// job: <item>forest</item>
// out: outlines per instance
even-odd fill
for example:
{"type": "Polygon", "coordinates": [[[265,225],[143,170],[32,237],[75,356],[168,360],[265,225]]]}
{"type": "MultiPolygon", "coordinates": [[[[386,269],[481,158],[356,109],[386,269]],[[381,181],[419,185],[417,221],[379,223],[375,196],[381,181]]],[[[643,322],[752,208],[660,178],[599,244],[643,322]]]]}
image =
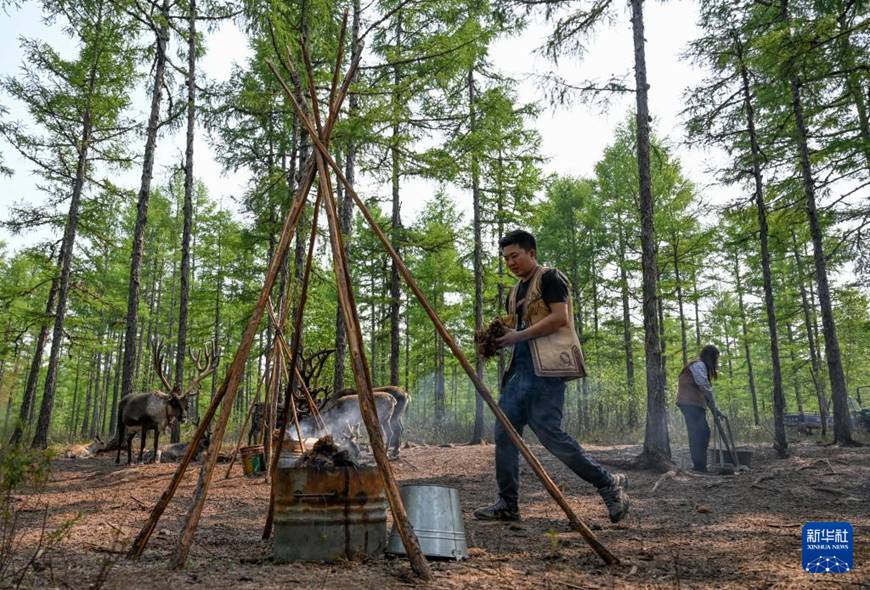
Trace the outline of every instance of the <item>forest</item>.
{"type": "Polygon", "coordinates": [[[118,443],[119,406],[126,396],[159,389],[189,390],[188,421],[172,429],[171,442],[189,439],[232,374],[252,317],[258,317],[222,434],[225,452],[245,435],[255,403],[271,404],[271,424],[293,360],[310,361],[301,378],[316,397],[354,386],[354,342],[341,308],[326,213],[317,209],[325,184],[314,184],[285,256],[281,256],[282,228],[319,153],[282,83],[309,109],[311,94],[331,105],[338,72],[354,72],[328,147],[349,185],[333,180],[340,231],[372,385],[397,385],[412,395],[405,416],[405,447],[491,443],[494,416],[352,198],[355,190],[484,384],[495,394],[507,369],[504,353],[487,362],[475,354],[474,333],[504,311],[512,277],[497,245],[501,235],[521,227],[537,236],[539,262],[565,273],[589,375],[568,384],[563,424],[582,444],[634,445],[633,466],[667,472],[685,447],[686,429],[675,403],[678,374],[707,343],[722,351],[715,395],[740,441],[784,459],[808,441],[848,449],[866,442],[870,421],[870,115],[870,4],[862,0],[697,0],[698,32],[681,57],[705,71],[703,80],[684,89],[680,129],[660,130],[648,97],[658,82],[646,72],[643,0],[387,0],[336,2],[329,0],[0,0],[6,22],[30,4],[63,39],[19,37],[24,60],[0,81],[0,175],[25,180],[41,198],[0,195],[0,430],[4,449],[57,449],[96,439],[118,443]],[[588,50],[597,33],[614,20],[633,31],[632,75],[603,82],[543,76],[539,101],[520,101],[516,81],[494,67],[490,52],[497,42],[519,35],[531,21],[546,23],[549,34],[539,51],[548,61],[607,59],[588,50]],[[633,101],[587,177],[561,173],[549,166],[537,122],[550,109],[598,105],[625,94],[633,101]],[[250,50],[225,79],[209,79],[200,68],[214,30],[236,26],[250,50]],[[194,165],[196,139],[208,142],[223,173],[244,175],[246,189],[229,202],[214,195],[194,165]],[[690,178],[676,148],[723,152],[704,178],[690,178]],[[278,264],[266,309],[255,312],[268,269],[278,264]],[[170,172],[154,165],[159,151],[180,153],[184,154],[170,172]],[[704,188],[713,182],[732,197],[713,204],[704,188]],[[215,364],[204,376],[202,354],[215,364]]]}

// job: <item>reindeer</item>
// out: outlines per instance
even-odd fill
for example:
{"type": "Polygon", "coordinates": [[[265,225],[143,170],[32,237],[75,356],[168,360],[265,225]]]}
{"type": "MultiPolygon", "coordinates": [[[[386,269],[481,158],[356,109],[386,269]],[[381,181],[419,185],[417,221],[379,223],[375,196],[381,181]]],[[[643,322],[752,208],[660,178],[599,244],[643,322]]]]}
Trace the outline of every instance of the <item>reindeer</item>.
{"type": "Polygon", "coordinates": [[[387,385],[374,388],[374,393],[383,392],[389,393],[397,402],[389,420],[390,432],[390,437],[387,446],[391,448],[390,457],[396,460],[399,456],[399,449],[404,431],[404,426],[403,422],[404,414],[411,400],[411,394],[395,385],[387,385]]]}
{"type": "MultiPolygon", "coordinates": [[[[410,394],[396,386],[389,385],[372,389],[376,408],[383,437],[390,451],[390,458],[398,458],[401,439],[404,429],[402,418],[410,400],[410,394]]],[[[329,432],[338,438],[349,437],[351,445],[363,421],[359,407],[358,395],[354,389],[347,388],[338,392],[321,403],[319,413],[329,432]]],[[[301,423],[303,432],[314,432],[316,428],[312,418],[308,415],[301,423]]]]}
{"type": "Polygon", "coordinates": [[[135,429],[127,435],[126,441],[128,466],[131,462],[131,453],[132,439],[138,432],[140,436],[140,448],[138,460],[142,462],[147,431],[154,430],[154,458],[157,456],[159,433],[177,421],[183,423],[185,419],[186,399],[196,394],[200,382],[214,371],[217,365],[217,358],[210,345],[201,353],[195,354],[188,348],[188,353],[196,366],[197,375],[183,394],[179,387],[172,387],[163,372],[163,347],[162,343],[152,342],[154,368],[166,392],[159,390],[151,392],[132,394],[125,397],[119,402],[118,421],[118,439],[119,443],[116,459],[116,464],[120,463],[121,448],[124,443],[125,429],[135,429]]]}
{"type": "Polygon", "coordinates": [[[70,459],[85,459],[95,457],[97,453],[106,448],[106,446],[100,438],[99,436],[96,436],[94,441],[89,444],[77,444],[69,446],[64,453],[64,457],[70,459]]]}
{"type": "MultiPolygon", "coordinates": [[[[329,356],[333,353],[336,349],[324,349],[315,352],[310,355],[300,354],[299,361],[299,375],[302,379],[302,383],[315,401],[328,391],[326,387],[318,385],[320,375],[329,356]]],[[[256,402],[251,413],[251,424],[248,435],[248,446],[257,444],[261,436],[264,421],[266,414],[266,405],[262,402],[256,402]]],[[[298,382],[293,395],[296,401],[296,406],[301,414],[306,414],[308,410],[308,402],[298,382]]],[[[283,402],[278,402],[275,426],[279,429],[287,418],[283,402]]],[[[325,399],[320,403],[325,403],[325,399]]]]}

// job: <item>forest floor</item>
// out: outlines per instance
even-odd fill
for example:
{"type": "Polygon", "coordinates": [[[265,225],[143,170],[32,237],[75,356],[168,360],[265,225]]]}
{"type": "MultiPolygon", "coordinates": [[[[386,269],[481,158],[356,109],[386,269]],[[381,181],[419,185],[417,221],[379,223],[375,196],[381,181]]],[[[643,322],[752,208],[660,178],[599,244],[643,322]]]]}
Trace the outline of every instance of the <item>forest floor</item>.
{"type": "MultiPolygon", "coordinates": [[[[620,524],[610,524],[599,496],[536,444],[532,447],[565,493],[578,515],[594,529],[600,540],[623,561],[620,566],[606,567],[566,522],[563,514],[526,466],[522,466],[521,522],[508,524],[476,522],[471,511],[494,500],[493,446],[410,446],[393,465],[401,483],[437,483],[459,488],[471,554],[467,561],[433,561],[434,588],[793,588],[870,588],[870,447],[847,449],[805,443],[792,446],[789,458],[778,460],[770,448],[754,447],[753,470],[733,476],[667,475],[630,469],[631,515],[620,524]],[[808,521],[849,521],[855,529],[855,570],[841,575],[810,575],[801,571],[801,526],[808,521]]],[[[36,551],[46,513],[45,531],[53,531],[72,518],[78,520],[35,559],[21,587],[150,589],[207,588],[261,589],[278,588],[396,588],[413,586],[415,580],[406,559],[376,559],[363,562],[276,565],[271,561],[271,542],[260,540],[270,488],[260,479],[244,479],[237,464],[230,479],[223,479],[226,467],[219,465],[186,568],[171,572],[167,566],[199,469],[190,469],[140,561],[129,561],[118,554],[130,544],[175,470],[172,464],[118,467],[105,455],[94,460],[55,459],[49,484],[38,493],[20,493],[15,499],[19,508],[17,554],[26,560],[36,551]]],[[[590,446],[588,450],[609,467],[637,454],[638,446],[590,446]]],[[[685,463],[686,448],[675,448],[675,454],[685,463]]]]}

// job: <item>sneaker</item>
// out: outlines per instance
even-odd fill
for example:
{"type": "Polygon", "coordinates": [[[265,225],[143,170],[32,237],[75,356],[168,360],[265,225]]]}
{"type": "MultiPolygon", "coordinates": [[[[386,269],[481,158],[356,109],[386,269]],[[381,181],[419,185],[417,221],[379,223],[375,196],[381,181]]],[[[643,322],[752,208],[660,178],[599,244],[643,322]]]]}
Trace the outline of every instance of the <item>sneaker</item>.
{"type": "Polygon", "coordinates": [[[517,508],[509,506],[503,499],[499,498],[493,505],[477,509],[473,513],[475,517],[480,520],[491,521],[517,521],[521,519],[517,508]]]}
{"type": "Polygon", "coordinates": [[[627,514],[629,510],[630,500],[626,492],[628,485],[627,477],[623,474],[612,474],[612,483],[608,486],[599,489],[599,492],[603,499],[608,509],[610,519],[612,523],[616,523],[623,519],[627,514]]]}

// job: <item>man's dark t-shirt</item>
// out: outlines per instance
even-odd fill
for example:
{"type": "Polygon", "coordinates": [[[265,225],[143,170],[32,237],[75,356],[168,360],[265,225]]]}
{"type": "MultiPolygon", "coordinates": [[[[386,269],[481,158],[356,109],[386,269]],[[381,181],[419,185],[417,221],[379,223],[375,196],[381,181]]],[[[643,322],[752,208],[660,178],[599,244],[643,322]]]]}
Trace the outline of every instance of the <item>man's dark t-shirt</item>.
{"type": "MultiPolygon", "coordinates": [[[[555,269],[549,269],[541,276],[541,293],[543,301],[548,304],[568,302],[569,293],[568,285],[555,269]]],[[[516,295],[517,307],[517,331],[525,329],[524,320],[524,301],[531,279],[527,281],[521,281],[518,286],[516,295]]],[[[512,360],[512,366],[517,363],[531,363],[531,355],[528,340],[515,344],[512,360]]],[[[505,305],[509,308],[510,302],[505,305]]]]}

